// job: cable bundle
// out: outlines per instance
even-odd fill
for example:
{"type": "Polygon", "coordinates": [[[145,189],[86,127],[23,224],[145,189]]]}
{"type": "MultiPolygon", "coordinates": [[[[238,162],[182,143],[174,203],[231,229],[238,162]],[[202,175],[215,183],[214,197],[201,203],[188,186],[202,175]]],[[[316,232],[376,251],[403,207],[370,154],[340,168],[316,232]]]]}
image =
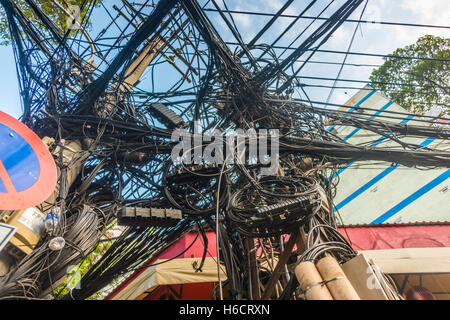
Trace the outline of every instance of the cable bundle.
{"type": "MultiPolygon", "coordinates": [[[[448,150],[442,147],[438,150],[406,142],[404,137],[429,137],[448,140],[448,131],[429,125],[444,118],[414,119],[411,124],[395,123],[416,116],[409,113],[358,107],[358,112],[343,112],[357,107],[310,100],[307,91],[309,87],[328,87],[304,81],[348,81],[344,79],[305,76],[300,72],[307,64],[331,62],[310,60],[315,53],[355,55],[360,53],[320,49],[339,27],[347,21],[363,1],[347,0],[336,6],[314,0],[303,4],[303,9],[269,44],[261,43],[262,36],[275,24],[292,2],[288,1],[274,14],[257,35],[248,41],[240,34],[226,2],[186,0],[160,0],[156,6],[148,0],[132,4],[125,0],[110,9],[105,2],[84,1],[81,10],[86,13],[78,31],[62,32],[44,13],[37,1],[27,0],[24,6],[35,14],[37,23],[30,20],[13,0],[0,0],[7,18],[17,63],[24,108],[23,120],[40,135],[51,137],[61,149],[66,140],[83,146],[78,158],[80,167],[72,184],[67,183],[67,175],[76,163],[57,162],[62,173],[59,198],[45,205],[48,210],[58,208],[63,212],[61,225],[50,236],[64,238],[67,245],[60,251],[49,251],[49,236],[3,280],[0,297],[36,298],[62,276],[68,264],[80,262],[97,244],[101,233],[123,208],[151,208],[181,210],[184,218],[174,227],[130,227],[119,237],[113,240],[110,249],[81,279],[81,288],[71,291],[70,295],[56,294],[57,298],[84,299],[133,270],[146,267],[146,263],[197,224],[201,238],[206,239],[203,225],[209,226],[217,234],[218,266],[226,270],[230,295],[237,299],[253,297],[249,257],[254,237],[260,254],[256,258],[264,285],[274,273],[271,263],[283,253],[284,241],[278,236],[297,231],[301,225],[308,232],[306,251],[301,260],[314,261],[330,253],[342,263],[356,253],[337,231],[332,201],[339,178],[335,173],[344,164],[360,160],[373,160],[419,167],[450,167],[448,150]],[[182,128],[192,135],[216,130],[225,136],[229,131],[268,130],[279,130],[279,176],[261,177],[260,170],[264,165],[251,163],[174,165],[170,156],[176,142],[170,138],[175,128],[182,128]],[[332,130],[332,126],[349,126],[366,130],[378,137],[363,144],[351,144],[332,130]],[[91,13],[98,9],[110,19],[90,21],[91,13]],[[312,20],[292,36],[295,24],[305,18],[312,20]],[[91,37],[88,26],[95,21],[98,33],[91,37]],[[224,41],[224,32],[229,31],[233,41],[224,41]],[[318,13],[313,17],[305,16],[311,8],[318,13]],[[390,142],[388,147],[375,146],[380,142],[390,142]],[[221,30],[219,21],[224,22],[227,29],[221,30]],[[315,30],[317,20],[324,20],[315,30]]],[[[292,275],[280,297],[289,298],[296,286],[292,275]]],[[[405,90],[415,84],[404,84],[405,90]]],[[[58,9],[65,15],[63,4],[58,9]]],[[[249,138],[244,147],[249,151],[249,138]]]]}
{"type": "Polygon", "coordinates": [[[263,237],[278,236],[282,234],[288,233],[306,222],[308,218],[315,214],[321,206],[321,197],[318,191],[318,183],[309,177],[269,177],[261,178],[256,184],[249,183],[231,197],[227,216],[232,223],[233,229],[242,234],[249,237],[263,237]]]}

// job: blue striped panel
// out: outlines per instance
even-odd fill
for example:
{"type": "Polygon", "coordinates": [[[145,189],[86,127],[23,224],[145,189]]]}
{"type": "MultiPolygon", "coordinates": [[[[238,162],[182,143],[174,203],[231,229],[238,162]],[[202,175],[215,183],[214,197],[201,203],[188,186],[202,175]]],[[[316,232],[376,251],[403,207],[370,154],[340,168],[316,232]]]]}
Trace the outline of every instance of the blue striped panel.
{"type": "MultiPolygon", "coordinates": [[[[344,167],[338,170],[335,174],[328,178],[328,180],[329,180],[336,177],[338,175],[344,171],[354,163],[355,162],[351,162],[344,167]]],[[[379,139],[371,144],[371,147],[373,147],[381,143],[386,140],[386,137],[382,136],[379,139]]],[[[409,115],[408,117],[400,122],[400,124],[405,124],[415,116],[413,115],[409,115]]],[[[392,134],[388,132],[387,135],[388,135],[392,134]]]]}
{"type": "Polygon", "coordinates": [[[394,170],[395,170],[397,166],[390,166],[384,170],[379,174],[363,185],[338,204],[335,207],[334,211],[336,211],[340,209],[349,203],[371,187],[382,179],[394,170]]]}
{"type": "MultiPolygon", "coordinates": [[[[360,105],[374,94],[376,91],[374,88],[373,90],[368,93],[368,94],[355,104],[353,108],[349,109],[347,112],[351,113],[352,112],[356,109],[354,108],[357,107],[360,105]]],[[[330,126],[325,130],[330,131],[335,127],[335,125],[331,125],[333,126],[330,126]]]]}
{"type": "MultiPolygon", "coordinates": [[[[355,191],[335,206],[334,211],[335,211],[340,209],[349,203],[364,192],[370,188],[393,171],[398,167],[401,165],[394,165],[396,166],[391,166],[387,168],[370,180],[360,187],[355,191]]],[[[426,146],[430,144],[430,143],[436,139],[431,138],[428,138],[422,142],[420,146],[426,146]]]]}
{"type": "MultiPolygon", "coordinates": [[[[389,107],[389,106],[393,104],[393,101],[391,100],[385,105],[381,108],[373,115],[367,120],[364,122],[367,122],[373,119],[383,111],[389,107]]],[[[350,138],[358,132],[362,128],[355,128],[351,133],[344,138],[344,141],[348,140],[350,138]]]]}
{"type": "Polygon", "coordinates": [[[399,203],[374,220],[369,224],[379,224],[384,222],[404,208],[409,205],[446,180],[450,177],[450,168],[443,173],[422,187],[416,191],[399,203]]]}
{"type": "MultiPolygon", "coordinates": [[[[379,140],[375,141],[371,146],[373,147],[379,144],[387,139],[386,137],[382,136],[379,140]]],[[[405,124],[415,116],[413,115],[408,115],[408,117],[400,122],[400,124],[405,124]]],[[[387,135],[389,135],[392,133],[388,132],[387,135]]]]}

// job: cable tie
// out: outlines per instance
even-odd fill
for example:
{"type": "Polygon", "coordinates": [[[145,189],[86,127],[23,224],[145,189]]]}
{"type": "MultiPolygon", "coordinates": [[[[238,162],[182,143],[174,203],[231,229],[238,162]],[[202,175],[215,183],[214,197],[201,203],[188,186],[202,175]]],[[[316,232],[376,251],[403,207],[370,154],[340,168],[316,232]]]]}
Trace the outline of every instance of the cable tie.
{"type": "Polygon", "coordinates": [[[337,276],[337,277],[327,280],[326,280],[313,284],[310,285],[305,288],[304,293],[305,293],[310,289],[316,286],[321,285],[325,285],[329,282],[341,279],[345,279],[344,278],[343,276],[337,276]]]}

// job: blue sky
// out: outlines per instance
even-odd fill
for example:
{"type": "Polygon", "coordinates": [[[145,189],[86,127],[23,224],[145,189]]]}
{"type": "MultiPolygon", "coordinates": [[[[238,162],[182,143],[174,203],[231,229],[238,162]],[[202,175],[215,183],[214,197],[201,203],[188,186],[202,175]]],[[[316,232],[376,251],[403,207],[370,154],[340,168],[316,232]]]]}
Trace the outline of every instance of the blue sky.
{"type": "MultiPolygon", "coordinates": [[[[382,0],[369,0],[363,19],[368,20],[440,25],[449,25],[450,15],[448,0],[400,0],[396,1],[382,0]]],[[[397,48],[414,43],[421,36],[428,34],[450,38],[448,29],[423,28],[392,26],[386,26],[374,24],[362,24],[356,35],[351,51],[384,54],[388,54],[397,48]]],[[[0,47],[0,110],[8,113],[15,117],[20,117],[22,110],[18,86],[15,63],[11,47],[0,47]]],[[[284,1],[278,0],[252,0],[250,1],[227,1],[228,9],[274,13],[283,5],[284,1]]],[[[233,14],[234,19],[245,40],[251,39],[268,19],[263,17],[253,18],[247,15],[233,14]]],[[[325,49],[345,51],[355,28],[356,23],[344,23],[323,48],[325,49]]],[[[336,77],[339,66],[310,64],[301,72],[302,76],[336,77]]],[[[373,68],[369,67],[357,67],[345,66],[340,78],[351,79],[367,80],[373,68]]],[[[279,20],[267,33],[261,40],[268,42],[290,23],[291,19],[285,18],[279,20]]],[[[357,90],[340,89],[333,92],[330,102],[339,104],[347,101],[357,90]]],[[[346,63],[382,64],[381,58],[362,56],[349,56],[346,63]]],[[[329,89],[309,88],[308,94],[312,100],[325,101],[329,93],[329,89]]],[[[312,60],[339,62],[343,59],[343,55],[327,54],[323,53],[315,55],[312,60]]],[[[298,14],[306,2],[298,0],[284,13],[291,14],[298,14]]],[[[363,5],[350,17],[355,19],[359,18],[363,5]]],[[[339,85],[357,86],[362,87],[364,83],[340,83],[339,85]]],[[[301,30],[301,24],[292,31],[292,37],[301,30]]],[[[227,32],[222,30],[225,39],[233,40],[227,32]]],[[[343,0],[337,0],[335,4],[340,5],[343,0]]],[[[312,9],[308,14],[312,15],[316,12],[312,9]]],[[[331,86],[332,82],[322,82],[331,86]]],[[[323,4],[326,0],[318,0],[323,4]]],[[[224,26],[219,24],[219,28],[224,26]]]]}
{"type": "Polygon", "coordinates": [[[16,69],[13,51],[11,47],[0,46],[0,110],[5,112],[15,117],[19,117],[22,113],[16,69]]]}

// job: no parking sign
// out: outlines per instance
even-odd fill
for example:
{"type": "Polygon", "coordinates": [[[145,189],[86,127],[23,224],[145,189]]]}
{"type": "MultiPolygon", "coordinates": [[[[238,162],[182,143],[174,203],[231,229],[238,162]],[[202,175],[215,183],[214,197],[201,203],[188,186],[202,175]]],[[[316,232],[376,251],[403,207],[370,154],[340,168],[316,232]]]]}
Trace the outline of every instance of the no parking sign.
{"type": "Polygon", "coordinates": [[[52,156],[45,145],[36,134],[21,122],[5,113],[0,111],[0,210],[15,210],[28,208],[39,204],[47,199],[52,193],[56,185],[57,175],[56,166],[52,156]]]}

